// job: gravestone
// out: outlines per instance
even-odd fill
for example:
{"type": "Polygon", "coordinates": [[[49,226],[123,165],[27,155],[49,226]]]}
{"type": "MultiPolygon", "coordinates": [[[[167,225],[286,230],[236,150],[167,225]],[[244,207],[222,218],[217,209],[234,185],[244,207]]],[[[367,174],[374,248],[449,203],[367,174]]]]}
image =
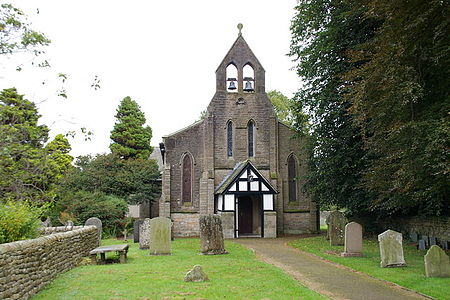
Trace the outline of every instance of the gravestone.
{"type": "Polygon", "coordinates": [[[432,245],[424,257],[425,269],[425,273],[427,277],[450,277],[450,262],[449,258],[445,253],[440,247],[436,245],[432,245]]]}
{"type": "Polygon", "coordinates": [[[423,239],[425,243],[425,247],[428,248],[429,248],[429,240],[428,236],[424,235],[422,237],[422,241],[423,239]]]}
{"type": "Polygon", "coordinates": [[[418,234],[415,232],[411,232],[409,235],[411,241],[414,242],[418,242],[418,234]]]}
{"type": "Polygon", "coordinates": [[[443,240],[440,241],[441,247],[443,250],[449,250],[449,241],[443,240]]]}
{"type": "Polygon", "coordinates": [[[142,219],[136,219],[133,224],[133,239],[134,243],[138,243],[139,241],[140,227],[144,220],[142,219]]]}
{"type": "Polygon", "coordinates": [[[200,237],[201,247],[201,253],[210,255],[223,254],[227,254],[227,252],[224,248],[224,243],[222,225],[221,218],[217,215],[206,215],[199,218],[200,237]]]}
{"type": "Polygon", "coordinates": [[[71,220],[67,220],[65,224],[66,227],[73,227],[74,226],[74,222],[71,220]]]}
{"type": "Polygon", "coordinates": [[[426,248],[425,241],[421,239],[418,241],[418,250],[426,250],[426,248]]]}
{"type": "Polygon", "coordinates": [[[330,215],[328,229],[329,227],[329,233],[330,245],[334,246],[343,245],[344,245],[345,227],[347,223],[347,219],[342,212],[337,211],[333,211],[330,215]]]}
{"type": "Polygon", "coordinates": [[[208,281],[209,279],[206,273],[203,271],[201,266],[199,265],[195,265],[192,270],[191,270],[185,275],[184,280],[186,282],[199,282],[208,281]]]}
{"type": "Polygon", "coordinates": [[[362,226],[355,222],[350,222],[345,227],[345,233],[344,252],[340,255],[346,257],[362,256],[362,226]]]}
{"type": "Polygon", "coordinates": [[[101,241],[102,237],[102,222],[99,218],[95,217],[92,217],[85,221],[85,226],[96,226],[98,231],[98,236],[99,242],[101,241]]]}
{"type": "Polygon", "coordinates": [[[436,241],[436,237],[429,237],[429,243],[430,247],[434,245],[437,245],[436,241]]]}
{"type": "Polygon", "coordinates": [[[149,249],[150,237],[150,218],[145,218],[139,227],[139,248],[142,249],[149,249]]]}
{"type": "Polygon", "coordinates": [[[326,240],[329,240],[330,238],[330,215],[332,214],[330,214],[326,217],[325,222],[326,226],[327,224],[326,240]]]}
{"type": "Polygon", "coordinates": [[[158,217],[150,220],[150,239],[149,243],[150,255],[171,255],[171,231],[172,223],[170,219],[162,217],[158,217]]]}
{"type": "Polygon", "coordinates": [[[391,230],[387,230],[379,235],[378,236],[379,245],[380,249],[381,263],[380,262],[381,267],[399,267],[406,266],[406,261],[405,263],[402,245],[402,234],[398,232],[391,230]]]}

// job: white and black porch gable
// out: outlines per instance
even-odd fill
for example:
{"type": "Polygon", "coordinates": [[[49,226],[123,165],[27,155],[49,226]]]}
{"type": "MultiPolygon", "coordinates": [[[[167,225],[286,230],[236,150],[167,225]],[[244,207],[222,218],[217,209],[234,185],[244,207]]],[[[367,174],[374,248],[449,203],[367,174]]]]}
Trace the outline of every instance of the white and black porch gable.
{"type": "Polygon", "coordinates": [[[217,200],[217,211],[236,211],[237,197],[242,196],[260,195],[262,199],[262,207],[263,211],[275,211],[274,199],[273,195],[278,193],[275,189],[264,177],[249,160],[247,160],[237,164],[233,170],[224,179],[218,186],[215,191],[215,195],[217,200]]]}

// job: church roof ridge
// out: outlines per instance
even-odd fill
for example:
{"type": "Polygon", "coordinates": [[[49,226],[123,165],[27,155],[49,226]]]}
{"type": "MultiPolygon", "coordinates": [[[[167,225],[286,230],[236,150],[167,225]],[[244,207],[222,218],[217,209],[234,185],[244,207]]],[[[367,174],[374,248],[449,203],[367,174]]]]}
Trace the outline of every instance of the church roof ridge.
{"type": "Polygon", "coordinates": [[[204,122],[204,119],[202,119],[197,121],[185,127],[174,132],[164,136],[162,137],[165,138],[170,137],[182,132],[189,129],[201,124],[202,123],[204,122]]]}

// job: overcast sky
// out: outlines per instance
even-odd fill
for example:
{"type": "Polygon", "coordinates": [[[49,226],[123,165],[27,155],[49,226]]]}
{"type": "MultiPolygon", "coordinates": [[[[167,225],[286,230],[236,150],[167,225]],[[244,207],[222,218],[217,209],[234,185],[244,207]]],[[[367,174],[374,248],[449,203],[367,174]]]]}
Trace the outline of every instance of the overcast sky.
{"type": "Polygon", "coordinates": [[[49,58],[50,68],[46,69],[31,67],[26,63],[22,72],[14,71],[17,63],[29,62],[31,58],[16,54],[10,58],[0,57],[0,89],[15,87],[30,100],[35,101],[42,116],[42,122],[50,126],[52,136],[70,131],[77,131],[76,139],[70,139],[73,156],[109,152],[109,136],[114,124],[117,106],[125,96],[130,96],[139,103],[153,132],[152,145],[158,145],[162,137],[193,123],[207,106],[215,92],[215,70],[237,37],[237,23],[243,23],[242,34],[266,71],[266,90],[278,89],[290,98],[300,86],[300,80],[291,69],[294,65],[288,55],[290,40],[290,23],[294,13],[295,0],[239,0],[217,1],[206,0],[136,1],[93,0],[87,1],[22,0],[18,1],[1,1],[15,4],[27,14],[34,28],[46,34],[53,42],[46,49],[45,58],[49,58]],[[79,131],[83,126],[94,133],[90,141],[85,141],[79,131]],[[57,96],[57,90],[62,87],[67,90],[68,100],[57,96]],[[57,76],[58,72],[68,74],[68,79],[63,85],[57,76]],[[95,76],[99,77],[101,87],[97,90],[91,87],[95,76]]]}

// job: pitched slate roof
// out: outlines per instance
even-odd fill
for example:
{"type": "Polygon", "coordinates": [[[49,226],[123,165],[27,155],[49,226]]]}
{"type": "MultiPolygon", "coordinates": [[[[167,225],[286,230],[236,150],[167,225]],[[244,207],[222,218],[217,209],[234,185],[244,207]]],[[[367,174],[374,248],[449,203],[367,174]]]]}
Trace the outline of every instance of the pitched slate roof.
{"type": "Polygon", "coordinates": [[[217,187],[215,190],[215,194],[221,194],[227,191],[230,187],[242,174],[247,168],[250,165],[255,172],[258,177],[262,179],[262,180],[274,193],[278,193],[274,187],[267,181],[251,162],[250,160],[246,160],[236,164],[232,171],[227,175],[217,187]]]}

